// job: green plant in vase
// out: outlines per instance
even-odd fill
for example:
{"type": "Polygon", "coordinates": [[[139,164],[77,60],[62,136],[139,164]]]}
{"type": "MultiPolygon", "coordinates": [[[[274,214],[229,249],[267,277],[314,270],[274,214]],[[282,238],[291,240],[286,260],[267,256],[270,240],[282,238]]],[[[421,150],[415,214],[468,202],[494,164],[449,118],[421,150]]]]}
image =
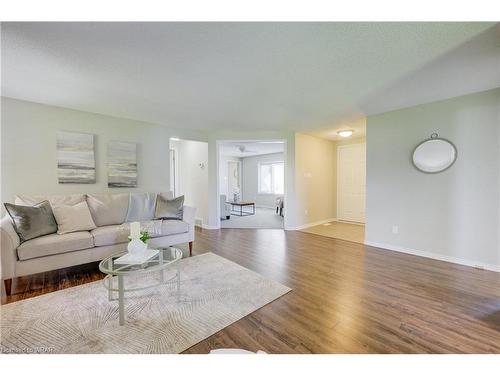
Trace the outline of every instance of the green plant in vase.
{"type": "Polygon", "coordinates": [[[147,244],[147,241],[151,238],[148,231],[142,231],[141,233],[140,240],[146,244],[147,244]]]}
{"type": "MultiPolygon", "coordinates": [[[[140,236],[139,238],[143,243],[147,244],[147,241],[152,238],[151,237],[148,231],[142,231],[140,232],[140,236]]],[[[128,235],[128,239],[129,243],[131,241],[131,237],[129,236],[128,235]]]]}

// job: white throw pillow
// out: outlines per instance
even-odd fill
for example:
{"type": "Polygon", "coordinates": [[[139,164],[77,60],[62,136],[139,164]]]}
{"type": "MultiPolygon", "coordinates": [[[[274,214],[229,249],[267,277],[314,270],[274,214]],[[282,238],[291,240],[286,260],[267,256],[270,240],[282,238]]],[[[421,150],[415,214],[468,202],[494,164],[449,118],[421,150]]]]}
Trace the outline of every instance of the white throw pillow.
{"type": "Polygon", "coordinates": [[[87,203],[84,201],[74,205],[57,205],[52,208],[54,216],[58,225],[58,234],[62,234],[80,231],[89,231],[96,228],[96,226],[93,220],[87,203]]]}

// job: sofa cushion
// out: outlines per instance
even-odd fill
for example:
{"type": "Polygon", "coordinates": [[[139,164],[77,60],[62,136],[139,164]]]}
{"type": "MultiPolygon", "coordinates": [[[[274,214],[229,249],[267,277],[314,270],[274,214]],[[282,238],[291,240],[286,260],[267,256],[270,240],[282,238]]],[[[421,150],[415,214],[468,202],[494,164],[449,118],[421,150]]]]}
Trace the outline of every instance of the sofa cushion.
{"type": "Polygon", "coordinates": [[[85,201],[85,194],[73,194],[71,195],[57,195],[53,196],[35,195],[20,195],[16,196],[15,200],[15,204],[25,205],[32,206],[43,201],[48,200],[52,207],[59,205],[74,205],[85,201]]]}
{"type": "Polygon", "coordinates": [[[122,193],[120,194],[87,194],[87,202],[95,224],[99,227],[104,226],[122,224],[125,220],[127,214],[129,202],[129,193],[122,193]]]}
{"type": "Polygon", "coordinates": [[[58,234],[63,234],[80,231],[88,231],[96,228],[86,201],[84,201],[72,206],[68,205],[58,205],[53,207],[54,216],[58,225],[58,234]]]}
{"type": "Polygon", "coordinates": [[[162,222],[161,231],[161,235],[163,236],[177,234],[185,233],[189,231],[189,226],[186,222],[178,220],[163,220],[162,222]]]}
{"type": "Polygon", "coordinates": [[[51,255],[86,249],[94,247],[94,241],[90,232],[84,231],[58,235],[60,234],[52,234],[36,238],[22,243],[17,249],[18,256],[19,260],[24,260],[51,255]]]}
{"type": "MultiPolygon", "coordinates": [[[[160,237],[175,234],[184,233],[189,231],[189,225],[185,222],[178,220],[153,220],[149,221],[141,221],[141,231],[147,231],[152,238],[160,237]]],[[[123,224],[129,233],[128,225],[129,227],[130,223],[123,224]]]]}
{"type": "Polygon", "coordinates": [[[110,225],[96,228],[91,231],[94,241],[95,246],[104,246],[128,242],[129,230],[126,225],[110,225]]]}
{"type": "Polygon", "coordinates": [[[19,237],[22,242],[26,241],[45,235],[55,233],[57,230],[57,226],[49,201],[44,201],[33,206],[24,206],[5,203],[5,207],[12,220],[13,226],[19,237]]]}
{"type": "Polygon", "coordinates": [[[130,193],[129,200],[127,215],[125,221],[128,222],[132,222],[139,221],[139,222],[152,220],[154,217],[155,206],[156,200],[156,193],[130,193]]]}

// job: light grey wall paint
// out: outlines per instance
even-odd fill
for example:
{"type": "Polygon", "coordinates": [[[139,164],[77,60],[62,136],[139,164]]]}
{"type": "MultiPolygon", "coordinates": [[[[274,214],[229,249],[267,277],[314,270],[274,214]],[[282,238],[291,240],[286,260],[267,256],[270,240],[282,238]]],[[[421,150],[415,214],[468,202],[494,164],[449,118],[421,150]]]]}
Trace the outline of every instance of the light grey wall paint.
{"type": "Polygon", "coordinates": [[[242,199],[245,200],[254,201],[258,206],[269,207],[275,207],[275,200],[278,195],[270,194],[258,194],[258,169],[259,163],[266,162],[271,162],[284,161],[284,153],[274,153],[272,154],[268,154],[250,157],[246,157],[242,158],[242,199]]]}
{"type": "Polygon", "coordinates": [[[16,194],[52,194],[145,191],[162,191],[169,190],[169,137],[174,136],[203,140],[203,136],[195,132],[187,132],[158,125],[39,104],[2,97],[1,130],[2,201],[12,201],[16,194]],[[95,134],[96,183],[87,185],[77,184],[58,184],[56,162],[56,133],[61,130],[95,134]],[[107,143],[112,140],[134,142],[138,144],[138,187],[135,189],[107,188],[107,143]]]}
{"type": "Polygon", "coordinates": [[[366,238],[367,242],[436,254],[440,256],[469,261],[473,264],[500,265],[499,231],[500,182],[500,89],[484,92],[399,110],[368,117],[367,130],[367,187],[366,238]],[[412,166],[411,155],[413,147],[434,132],[453,142],[458,150],[458,159],[450,169],[442,173],[430,175],[419,172],[412,166]],[[399,234],[392,234],[392,225],[399,226],[399,234]]]}

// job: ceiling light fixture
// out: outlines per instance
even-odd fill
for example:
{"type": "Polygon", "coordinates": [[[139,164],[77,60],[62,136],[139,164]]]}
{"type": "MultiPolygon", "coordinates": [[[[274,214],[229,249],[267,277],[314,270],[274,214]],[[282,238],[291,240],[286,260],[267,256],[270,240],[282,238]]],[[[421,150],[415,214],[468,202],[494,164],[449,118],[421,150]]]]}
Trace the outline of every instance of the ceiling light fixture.
{"type": "Polygon", "coordinates": [[[353,130],[341,130],[336,133],[341,137],[346,138],[351,136],[354,132],[353,130]]]}

